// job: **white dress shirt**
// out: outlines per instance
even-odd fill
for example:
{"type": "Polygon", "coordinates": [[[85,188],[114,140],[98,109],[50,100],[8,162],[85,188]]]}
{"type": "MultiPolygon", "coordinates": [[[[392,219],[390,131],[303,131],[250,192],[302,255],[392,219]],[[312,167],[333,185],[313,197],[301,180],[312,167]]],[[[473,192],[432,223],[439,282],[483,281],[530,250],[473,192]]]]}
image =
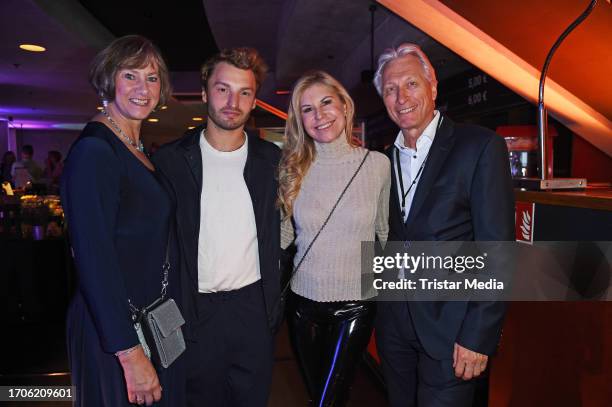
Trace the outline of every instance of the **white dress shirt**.
{"type": "MultiPolygon", "coordinates": [[[[399,151],[399,158],[403,184],[403,192],[406,193],[413,182],[415,182],[405,199],[404,222],[407,220],[412,204],[413,198],[424,169],[419,175],[419,171],[428,156],[429,151],[434,139],[439,123],[442,119],[439,111],[435,110],[434,117],[417,140],[415,149],[405,146],[404,137],[402,131],[399,132],[394,144],[399,151]]],[[[400,209],[402,204],[402,189],[397,166],[397,156],[394,151],[393,158],[393,173],[396,179],[399,203],[400,209]]]]}

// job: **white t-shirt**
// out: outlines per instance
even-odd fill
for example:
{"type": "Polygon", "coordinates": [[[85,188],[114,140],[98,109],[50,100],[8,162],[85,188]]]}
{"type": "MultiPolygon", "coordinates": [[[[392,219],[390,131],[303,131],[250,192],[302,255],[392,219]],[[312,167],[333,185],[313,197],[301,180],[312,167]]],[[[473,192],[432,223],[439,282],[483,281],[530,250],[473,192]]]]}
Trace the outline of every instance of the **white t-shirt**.
{"type": "Polygon", "coordinates": [[[252,201],[243,174],[248,152],[248,138],[245,134],[245,143],[236,150],[229,152],[218,151],[209,144],[202,131],[200,139],[200,147],[202,155],[202,183],[200,225],[198,245],[198,290],[205,293],[235,290],[255,282],[261,278],[259,260],[256,224],[252,201]]]}

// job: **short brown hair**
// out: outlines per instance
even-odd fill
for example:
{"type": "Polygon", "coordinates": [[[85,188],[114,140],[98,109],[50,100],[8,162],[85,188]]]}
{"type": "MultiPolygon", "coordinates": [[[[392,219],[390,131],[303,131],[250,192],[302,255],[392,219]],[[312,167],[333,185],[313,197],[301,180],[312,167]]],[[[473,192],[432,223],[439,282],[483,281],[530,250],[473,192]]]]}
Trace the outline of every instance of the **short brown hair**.
{"type": "Polygon", "coordinates": [[[145,67],[152,63],[157,65],[160,82],[160,98],[157,107],[164,105],[171,94],[171,86],[167,66],[158,48],[147,38],[137,35],[128,35],[115,40],[96,55],[90,66],[89,81],[100,97],[110,102],[115,99],[115,76],[120,69],[136,69],[145,67]]]}
{"type": "Polygon", "coordinates": [[[201,67],[201,82],[203,90],[207,90],[207,82],[217,64],[224,62],[232,65],[240,69],[252,71],[255,77],[257,89],[258,91],[261,86],[268,70],[268,66],[255,48],[242,47],[237,48],[225,49],[219,53],[208,59],[201,67]]]}

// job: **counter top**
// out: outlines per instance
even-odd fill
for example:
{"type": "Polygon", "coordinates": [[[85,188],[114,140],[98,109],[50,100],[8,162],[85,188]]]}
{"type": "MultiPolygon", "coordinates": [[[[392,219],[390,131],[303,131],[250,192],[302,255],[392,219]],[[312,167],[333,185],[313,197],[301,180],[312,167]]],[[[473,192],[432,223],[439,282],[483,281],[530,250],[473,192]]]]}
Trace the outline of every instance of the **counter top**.
{"type": "Polygon", "coordinates": [[[590,187],[586,189],[578,191],[533,191],[515,190],[515,198],[517,201],[530,202],[549,205],[567,206],[600,210],[612,211],[612,187],[590,187]]]}

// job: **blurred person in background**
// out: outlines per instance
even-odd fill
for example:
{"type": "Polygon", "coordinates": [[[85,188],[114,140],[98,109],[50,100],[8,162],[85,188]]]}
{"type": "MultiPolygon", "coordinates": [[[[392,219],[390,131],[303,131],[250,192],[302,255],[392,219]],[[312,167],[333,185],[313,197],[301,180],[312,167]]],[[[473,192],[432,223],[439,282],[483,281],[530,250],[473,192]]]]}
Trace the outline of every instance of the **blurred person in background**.
{"type": "Polygon", "coordinates": [[[47,160],[46,158],[45,163],[45,168],[43,174],[45,178],[52,180],[53,183],[58,183],[62,173],[63,169],[62,154],[58,151],[52,150],[48,152],[47,160]]]}
{"type": "Polygon", "coordinates": [[[44,170],[33,160],[34,150],[31,145],[24,145],[21,149],[21,160],[14,163],[11,176],[16,187],[21,188],[25,187],[30,183],[37,183],[42,176],[44,170]]]}
{"type": "Polygon", "coordinates": [[[13,178],[12,176],[13,172],[13,166],[16,161],[16,157],[14,152],[10,151],[6,151],[3,156],[0,165],[0,183],[5,182],[13,183],[13,178]]]}
{"type": "Polygon", "coordinates": [[[58,151],[52,150],[48,152],[47,160],[46,158],[45,163],[45,168],[43,174],[43,178],[46,179],[50,189],[56,188],[59,184],[63,169],[62,154],[58,151]]]}

